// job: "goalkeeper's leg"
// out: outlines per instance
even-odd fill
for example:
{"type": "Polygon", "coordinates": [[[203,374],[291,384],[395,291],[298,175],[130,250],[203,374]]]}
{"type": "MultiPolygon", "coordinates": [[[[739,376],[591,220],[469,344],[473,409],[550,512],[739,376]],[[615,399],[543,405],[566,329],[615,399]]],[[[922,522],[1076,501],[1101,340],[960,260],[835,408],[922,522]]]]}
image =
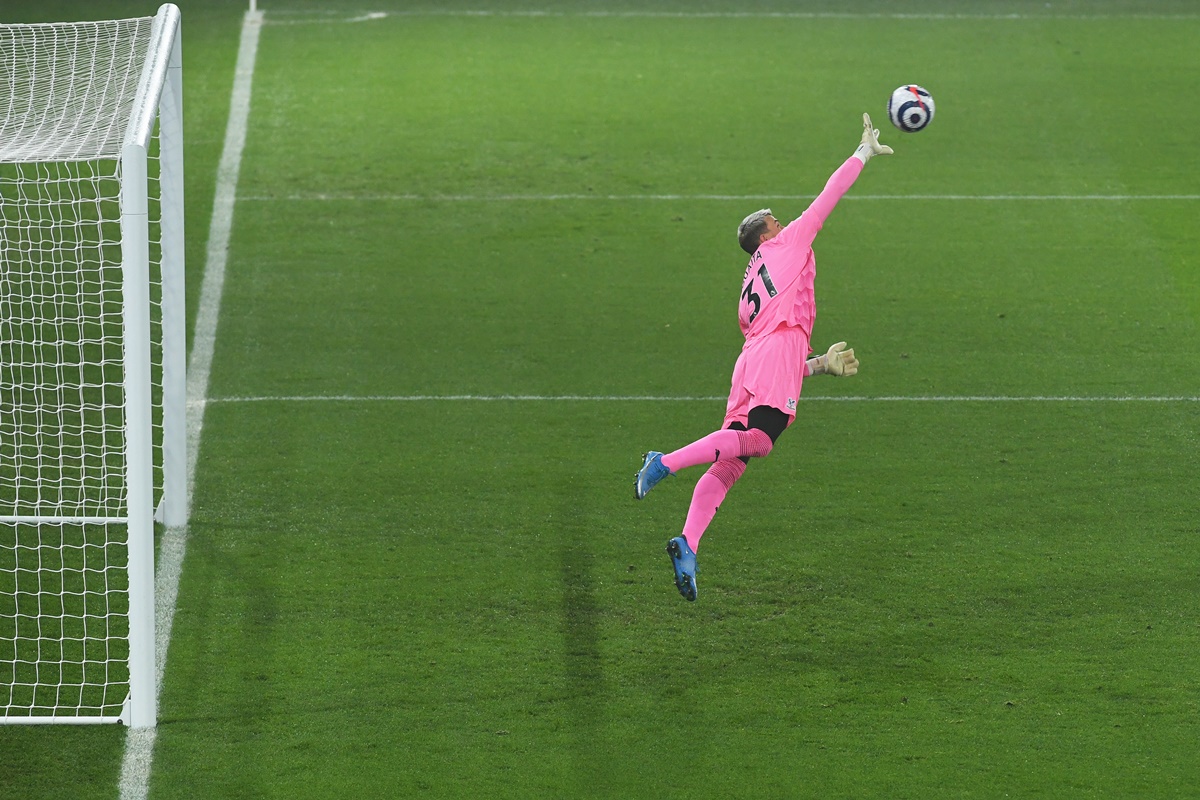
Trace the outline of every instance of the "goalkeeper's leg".
{"type": "MultiPolygon", "coordinates": [[[[693,551],[697,551],[700,540],[730,489],[744,473],[751,456],[738,456],[733,458],[723,458],[715,462],[697,482],[682,533],[693,551]]],[[[767,406],[757,406],[749,411],[746,426],[739,422],[732,422],[725,432],[753,432],[763,435],[773,444],[791,422],[791,417],[780,410],[767,406]]]]}
{"type": "Polygon", "coordinates": [[[662,457],[661,461],[672,473],[695,465],[716,463],[723,459],[738,458],[764,457],[769,454],[773,446],[773,439],[762,430],[754,427],[747,429],[743,426],[736,428],[732,426],[712,433],[696,441],[662,457]]]}
{"type": "MultiPolygon", "coordinates": [[[[746,459],[767,456],[773,447],[773,437],[759,428],[746,426],[735,422],[727,428],[711,433],[703,438],[669,454],[653,451],[646,453],[642,467],[635,476],[635,498],[642,499],[657,483],[681,469],[702,464],[714,464],[726,459],[746,459]]],[[[776,412],[785,417],[782,412],[776,412]]]]}
{"type": "Polygon", "coordinates": [[[694,553],[698,548],[700,539],[708,527],[728,492],[745,471],[747,463],[739,458],[719,460],[708,469],[696,484],[682,533],[694,553]]]}
{"type": "MultiPolygon", "coordinates": [[[[744,455],[718,459],[697,482],[683,530],[682,535],[669,541],[666,548],[674,569],[676,586],[685,599],[695,602],[698,593],[696,552],[700,539],[711,522],[728,492],[743,474],[751,456],[744,455]]],[[[793,417],[773,407],[759,406],[750,410],[746,424],[735,420],[722,432],[760,436],[772,445],[793,417]]]]}

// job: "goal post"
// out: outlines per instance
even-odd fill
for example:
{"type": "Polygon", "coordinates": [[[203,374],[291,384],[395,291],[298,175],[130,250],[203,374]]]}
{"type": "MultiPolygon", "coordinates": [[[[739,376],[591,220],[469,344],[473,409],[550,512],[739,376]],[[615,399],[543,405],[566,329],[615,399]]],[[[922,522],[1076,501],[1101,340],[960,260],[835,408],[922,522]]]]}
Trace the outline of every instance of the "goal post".
{"type": "Polygon", "coordinates": [[[157,719],[154,588],[155,521],[172,528],[186,524],[187,504],[182,94],[179,8],[166,3],[154,17],[92,22],[0,26],[0,86],[7,84],[8,103],[0,106],[0,724],[121,722],[134,727],[153,727],[157,719]]]}

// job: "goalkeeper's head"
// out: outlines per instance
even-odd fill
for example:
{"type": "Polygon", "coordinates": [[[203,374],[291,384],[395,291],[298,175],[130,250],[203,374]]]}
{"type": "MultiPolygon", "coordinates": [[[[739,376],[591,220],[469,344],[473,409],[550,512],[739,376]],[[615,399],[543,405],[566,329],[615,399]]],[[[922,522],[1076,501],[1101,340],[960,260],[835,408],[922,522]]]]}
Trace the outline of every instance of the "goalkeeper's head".
{"type": "Polygon", "coordinates": [[[753,255],[762,243],[775,237],[783,228],[768,207],[748,215],[741,223],[738,228],[738,242],[742,249],[753,255]]]}

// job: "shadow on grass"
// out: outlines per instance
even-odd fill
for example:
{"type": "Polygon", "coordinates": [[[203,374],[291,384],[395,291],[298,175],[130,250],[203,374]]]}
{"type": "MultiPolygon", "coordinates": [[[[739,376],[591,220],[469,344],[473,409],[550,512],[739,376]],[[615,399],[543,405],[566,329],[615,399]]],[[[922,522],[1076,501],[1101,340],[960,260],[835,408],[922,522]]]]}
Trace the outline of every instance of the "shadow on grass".
{"type": "Polygon", "coordinates": [[[603,715],[606,693],[605,679],[600,648],[599,616],[601,612],[597,604],[593,571],[594,555],[580,539],[565,532],[560,552],[560,565],[563,588],[562,605],[564,661],[567,696],[567,710],[574,746],[575,774],[582,786],[595,786],[605,767],[602,757],[603,715]]]}

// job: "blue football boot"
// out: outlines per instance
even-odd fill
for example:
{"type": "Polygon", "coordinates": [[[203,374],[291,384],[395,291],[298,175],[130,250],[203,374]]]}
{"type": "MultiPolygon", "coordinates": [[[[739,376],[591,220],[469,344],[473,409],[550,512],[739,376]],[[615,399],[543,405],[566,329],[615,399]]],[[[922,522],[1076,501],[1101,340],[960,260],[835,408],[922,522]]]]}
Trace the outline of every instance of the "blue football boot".
{"type": "Polygon", "coordinates": [[[650,451],[644,455],[644,464],[635,476],[635,498],[639,500],[644,498],[653,487],[664,478],[673,474],[661,461],[663,453],[655,451],[650,451]]]}
{"type": "Polygon", "coordinates": [[[689,601],[695,601],[697,596],[696,574],[697,570],[697,558],[684,537],[680,536],[670,540],[666,546],[666,550],[671,559],[674,568],[676,585],[683,597],[689,601]]]}

